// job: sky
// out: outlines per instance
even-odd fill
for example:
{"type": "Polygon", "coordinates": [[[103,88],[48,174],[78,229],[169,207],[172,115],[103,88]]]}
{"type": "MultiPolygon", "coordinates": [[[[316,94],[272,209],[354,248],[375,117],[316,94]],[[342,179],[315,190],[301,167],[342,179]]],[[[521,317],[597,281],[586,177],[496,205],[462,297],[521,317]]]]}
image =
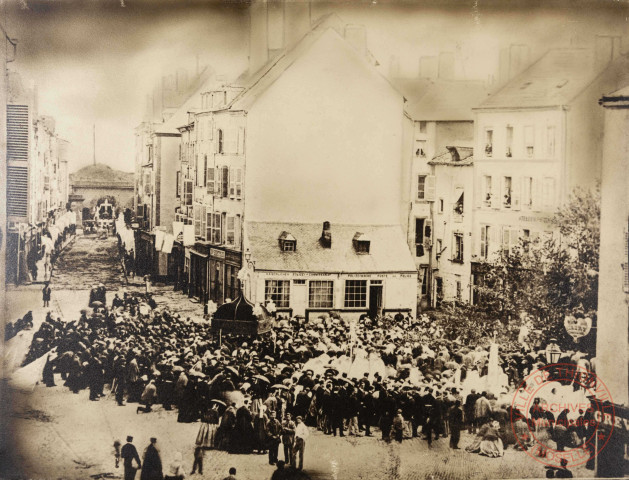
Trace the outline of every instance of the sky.
{"type": "MultiPolygon", "coordinates": [[[[24,80],[37,85],[39,113],[55,117],[58,135],[71,143],[70,172],[92,163],[93,152],[92,129],[96,128],[96,161],[120,170],[133,171],[134,151],[134,129],[142,120],[146,96],[161,76],[185,67],[192,75],[198,65],[209,65],[217,73],[235,77],[247,68],[249,45],[249,12],[247,3],[193,0],[0,0],[0,20],[10,36],[18,40],[17,58],[9,67],[21,74],[24,80]]],[[[326,13],[336,12],[345,23],[366,26],[368,48],[380,63],[380,69],[387,75],[392,64],[398,64],[400,74],[409,77],[418,76],[419,58],[445,51],[455,53],[456,75],[461,78],[486,80],[497,77],[499,50],[511,44],[529,45],[532,61],[553,47],[592,46],[596,34],[628,36],[629,5],[623,1],[552,1],[500,2],[496,0],[369,1],[311,2],[312,20],[326,13]]],[[[629,40],[622,45],[629,50],[629,40]]]]}

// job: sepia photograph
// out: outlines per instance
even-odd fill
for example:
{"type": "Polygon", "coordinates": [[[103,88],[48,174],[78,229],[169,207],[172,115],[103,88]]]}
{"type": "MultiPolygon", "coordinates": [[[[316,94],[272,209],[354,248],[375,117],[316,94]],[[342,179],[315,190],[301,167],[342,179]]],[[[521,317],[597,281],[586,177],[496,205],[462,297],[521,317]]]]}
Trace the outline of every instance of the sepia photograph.
{"type": "Polygon", "coordinates": [[[0,479],[127,480],[456,480],[629,477],[629,0],[0,0],[0,479]]]}

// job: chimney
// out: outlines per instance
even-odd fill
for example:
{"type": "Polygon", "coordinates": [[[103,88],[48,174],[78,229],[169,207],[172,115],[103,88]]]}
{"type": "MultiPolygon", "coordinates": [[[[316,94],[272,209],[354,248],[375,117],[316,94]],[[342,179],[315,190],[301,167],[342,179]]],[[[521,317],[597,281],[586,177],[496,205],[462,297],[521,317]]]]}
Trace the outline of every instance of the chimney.
{"type": "Polygon", "coordinates": [[[499,80],[501,84],[513,78],[530,65],[530,47],[525,44],[513,44],[508,47],[502,48],[499,55],[499,80]]]}
{"type": "Polygon", "coordinates": [[[595,44],[595,65],[597,69],[605,67],[610,62],[616,58],[621,54],[621,36],[603,35],[596,35],[595,44]]]}
{"type": "Polygon", "coordinates": [[[439,66],[438,57],[434,56],[426,56],[420,58],[420,65],[419,70],[420,78],[425,78],[433,80],[437,78],[439,66]]]}
{"type": "Polygon", "coordinates": [[[285,36],[286,46],[289,47],[295,44],[309,32],[311,27],[311,6],[310,1],[290,1],[285,4],[284,10],[285,36]]]}
{"type": "Polygon", "coordinates": [[[322,234],[320,239],[320,243],[323,248],[331,248],[332,239],[331,238],[331,233],[330,222],[328,221],[324,221],[323,223],[323,227],[322,234]]]}
{"type": "Polygon", "coordinates": [[[455,56],[453,52],[443,52],[439,54],[438,75],[439,79],[448,80],[453,80],[455,76],[455,56]]]}
{"type": "Polygon", "coordinates": [[[253,0],[249,8],[250,16],[249,49],[249,69],[251,73],[255,72],[263,66],[268,60],[268,34],[267,11],[267,5],[266,0],[253,0]]]}

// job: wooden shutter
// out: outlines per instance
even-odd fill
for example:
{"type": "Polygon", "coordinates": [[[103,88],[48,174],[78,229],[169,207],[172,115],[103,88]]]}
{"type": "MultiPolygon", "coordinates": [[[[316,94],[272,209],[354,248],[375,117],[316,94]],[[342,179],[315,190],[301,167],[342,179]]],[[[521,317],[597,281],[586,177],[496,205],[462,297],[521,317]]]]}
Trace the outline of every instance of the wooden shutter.
{"type": "Polygon", "coordinates": [[[425,192],[424,199],[427,201],[435,201],[435,176],[433,175],[427,175],[425,181],[425,192]]]}
{"type": "Polygon", "coordinates": [[[522,177],[512,177],[511,201],[511,205],[514,210],[521,210],[521,189],[522,177]]]}
{"type": "Polygon", "coordinates": [[[236,185],[235,178],[236,180],[235,170],[233,167],[229,167],[229,196],[233,198],[234,196],[235,198],[236,190],[236,185]]]}
{"type": "Polygon", "coordinates": [[[486,227],[485,225],[481,225],[480,238],[480,257],[485,259],[486,255],[485,253],[486,249],[487,242],[486,235],[486,227]]]}
{"type": "Polygon", "coordinates": [[[242,169],[237,169],[236,172],[236,198],[242,198],[242,169]]]}
{"type": "Polygon", "coordinates": [[[215,171],[214,167],[210,167],[208,168],[207,169],[207,183],[206,185],[208,194],[213,195],[215,190],[215,171]]]}
{"type": "Polygon", "coordinates": [[[478,211],[482,206],[483,187],[480,184],[484,177],[476,175],[474,178],[474,206],[478,211]]]}
{"type": "Polygon", "coordinates": [[[515,228],[510,230],[510,252],[514,247],[518,245],[520,236],[520,230],[515,228]]]}
{"type": "Polygon", "coordinates": [[[498,180],[498,176],[491,176],[491,208],[500,209],[502,201],[500,189],[500,183],[496,180],[498,180]]]}

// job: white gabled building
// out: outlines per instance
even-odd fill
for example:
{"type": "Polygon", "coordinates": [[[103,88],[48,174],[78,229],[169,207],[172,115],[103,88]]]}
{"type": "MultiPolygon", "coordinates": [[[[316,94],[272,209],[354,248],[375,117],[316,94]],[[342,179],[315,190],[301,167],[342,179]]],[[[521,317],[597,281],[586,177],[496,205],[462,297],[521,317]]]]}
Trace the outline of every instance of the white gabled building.
{"type": "Polygon", "coordinates": [[[315,24],[296,44],[276,52],[259,70],[227,87],[205,92],[203,108],[182,129],[182,148],[190,154],[182,164],[182,221],[195,224],[195,245],[187,250],[191,295],[220,304],[232,295],[231,289],[236,287],[235,253],[248,270],[246,293],[256,303],[271,299],[284,311],[304,315],[326,309],[338,309],[355,314],[388,310],[415,311],[417,272],[405,241],[408,218],[408,146],[408,120],[403,113],[404,97],[376,70],[365,48],[356,42],[356,29],[344,26],[336,16],[327,16],[315,24]],[[319,241],[323,223],[330,222],[331,245],[319,241]],[[345,38],[350,31],[352,42],[345,38]]]}

